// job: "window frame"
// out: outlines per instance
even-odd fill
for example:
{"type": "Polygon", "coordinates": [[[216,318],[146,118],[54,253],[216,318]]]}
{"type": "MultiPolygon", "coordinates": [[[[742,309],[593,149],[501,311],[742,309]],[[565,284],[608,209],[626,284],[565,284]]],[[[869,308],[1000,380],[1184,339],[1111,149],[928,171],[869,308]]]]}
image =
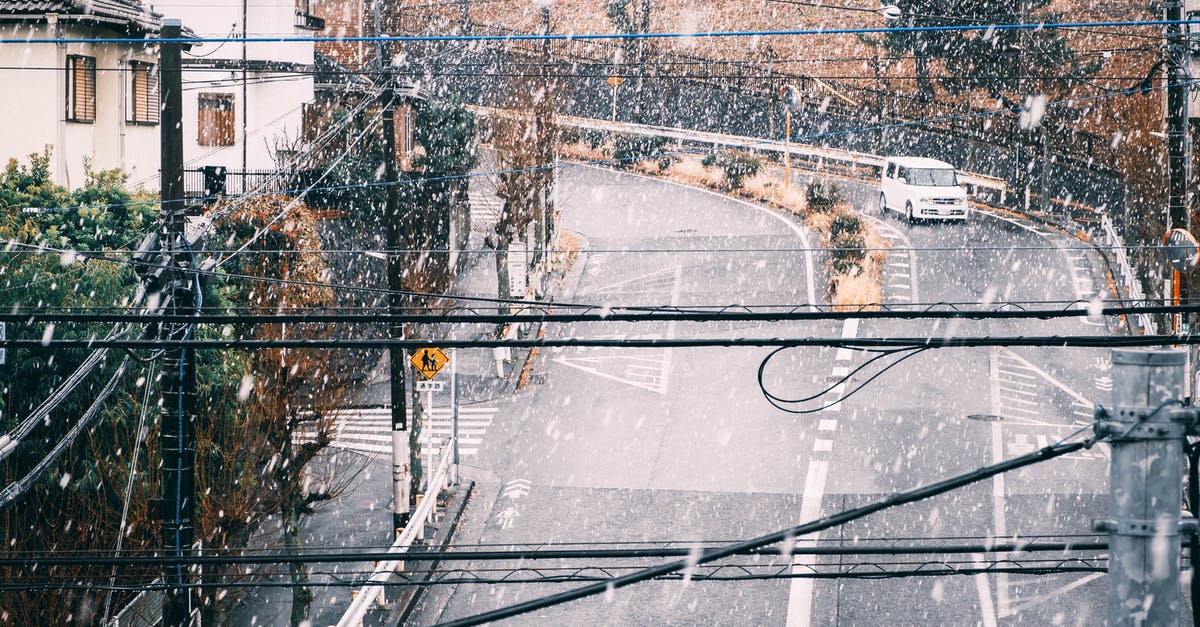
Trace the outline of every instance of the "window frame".
{"type": "Polygon", "coordinates": [[[234,93],[220,92],[204,92],[197,95],[197,142],[199,146],[214,147],[228,147],[237,145],[236,122],[236,101],[234,93]],[[206,133],[205,120],[205,112],[211,112],[216,125],[213,133],[206,133]],[[215,108],[206,108],[206,102],[211,103],[215,102],[223,105],[215,108]],[[221,114],[228,114],[228,121],[223,124],[221,114]]]}
{"type": "Polygon", "coordinates": [[[94,124],[96,120],[97,109],[96,86],[96,57],[78,54],[69,54],[66,58],[65,76],[66,92],[64,118],[67,122],[87,124],[94,124]],[[82,105],[79,90],[80,84],[79,73],[84,71],[83,80],[85,87],[90,87],[90,93],[85,92],[82,96],[82,105]]]}
{"type": "Polygon", "coordinates": [[[127,82],[128,90],[128,107],[126,119],[127,123],[136,125],[155,126],[160,123],[160,112],[159,83],[156,64],[148,61],[136,60],[130,60],[128,65],[130,78],[127,82]],[[139,102],[138,91],[138,76],[144,76],[146,83],[142,99],[145,102],[139,102]],[[139,103],[146,117],[145,119],[139,118],[139,103]]]}

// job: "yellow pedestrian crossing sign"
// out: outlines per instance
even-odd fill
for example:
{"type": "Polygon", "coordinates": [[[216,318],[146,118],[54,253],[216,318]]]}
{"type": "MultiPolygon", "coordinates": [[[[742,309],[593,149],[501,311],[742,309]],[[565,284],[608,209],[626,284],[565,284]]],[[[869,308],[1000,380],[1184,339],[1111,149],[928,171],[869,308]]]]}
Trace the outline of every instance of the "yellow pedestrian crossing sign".
{"type": "Polygon", "coordinates": [[[435,347],[426,347],[418,350],[414,353],[410,361],[416,370],[422,374],[427,379],[433,379],[443,367],[450,361],[443,351],[435,347]]]}

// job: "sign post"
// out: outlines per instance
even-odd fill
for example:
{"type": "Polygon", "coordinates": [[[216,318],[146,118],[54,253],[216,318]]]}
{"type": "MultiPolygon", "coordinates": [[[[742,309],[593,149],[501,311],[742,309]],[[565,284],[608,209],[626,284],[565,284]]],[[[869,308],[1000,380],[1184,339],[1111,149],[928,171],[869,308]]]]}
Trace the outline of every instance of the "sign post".
{"type": "Polygon", "coordinates": [[[625,78],[617,75],[612,75],[607,80],[608,84],[612,87],[612,120],[616,122],[617,112],[617,93],[618,87],[624,83],[625,78]]]}
{"type": "MultiPolygon", "coordinates": [[[[410,360],[411,364],[421,375],[425,377],[425,381],[414,381],[414,389],[425,393],[425,405],[432,413],[433,405],[433,392],[442,390],[444,386],[443,382],[431,380],[448,364],[449,359],[441,349],[434,347],[425,347],[414,352],[410,360]]],[[[429,451],[429,456],[425,462],[428,468],[437,462],[432,457],[432,451],[429,451]]]]}

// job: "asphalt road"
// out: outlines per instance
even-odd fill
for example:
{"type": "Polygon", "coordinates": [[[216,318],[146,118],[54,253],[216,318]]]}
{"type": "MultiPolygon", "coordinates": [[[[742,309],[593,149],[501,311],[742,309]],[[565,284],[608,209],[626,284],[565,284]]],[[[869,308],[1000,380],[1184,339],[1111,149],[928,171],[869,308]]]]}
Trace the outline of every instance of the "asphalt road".
{"type": "MultiPolygon", "coordinates": [[[[478,524],[454,543],[543,544],[663,541],[714,543],[764,534],[1043,446],[1090,423],[1090,403],[1107,400],[1108,357],[1103,351],[1034,349],[946,349],[919,354],[896,365],[854,395],[853,390],[888,362],[869,366],[803,410],[845,399],[818,412],[795,416],[767,404],[754,377],[766,350],[707,348],[659,350],[571,349],[543,352],[535,368],[545,379],[502,403],[473,463],[500,486],[467,513],[478,524]]],[[[636,176],[589,168],[571,168],[561,178],[562,227],[586,235],[590,245],[561,299],[605,305],[802,304],[823,296],[823,257],[807,250],[818,240],[792,220],[747,203],[636,176]]],[[[645,583],[513,619],[510,624],[757,624],[761,625],[1094,624],[1104,619],[1104,578],[1093,574],[1041,576],[995,574],[872,580],[665,581],[645,583]]],[[[965,224],[904,225],[895,215],[879,218],[893,245],[885,275],[885,298],[897,307],[932,302],[1070,301],[1088,298],[1097,284],[1094,260],[1065,237],[1025,224],[978,216],[965,224]]],[[[819,543],[919,538],[954,544],[1037,535],[1089,533],[1090,519],[1106,512],[1107,451],[1102,447],[871,517],[803,541],[819,543]]],[[[550,335],[595,337],[832,336],[1016,335],[1107,332],[1093,322],[1077,320],[930,323],[921,321],[803,322],[770,325],[596,324],[551,328],[550,335]]],[[[823,390],[865,362],[870,355],[842,350],[794,349],[780,354],[764,371],[765,386],[780,397],[804,397],[823,390]]],[[[461,617],[577,586],[577,584],[461,585],[416,619],[423,624],[461,617]]],[[[742,558],[729,563],[788,571],[879,568],[874,563],[923,558],[845,556],[819,559],[742,558]]],[[[534,563],[543,575],[627,573],[609,563],[534,563]]],[[[874,215],[874,192],[869,186],[847,185],[852,201],[874,215]]],[[[954,556],[966,564],[996,556],[954,556]]],[[[475,564],[478,569],[512,565],[475,564]]]]}

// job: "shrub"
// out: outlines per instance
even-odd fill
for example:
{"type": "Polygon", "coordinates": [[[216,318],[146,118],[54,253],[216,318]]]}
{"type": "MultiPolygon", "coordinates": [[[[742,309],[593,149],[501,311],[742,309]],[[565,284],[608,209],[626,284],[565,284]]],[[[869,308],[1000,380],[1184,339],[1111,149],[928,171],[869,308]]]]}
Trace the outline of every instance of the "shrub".
{"type": "Polygon", "coordinates": [[[607,142],[609,136],[609,132],[598,129],[588,129],[583,132],[583,141],[593,150],[598,149],[607,142]]]}
{"type": "Polygon", "coordinates": [[[664,155],[658,159],[658,163],[657,164],[660,172],[664,172],[671,168],[676,163],[680,160],[678,157],[671,155],[664,155]]]}
{"type": "Polygon", "coordinates": [[[865,240],[860,234],[851,234],[843,232],[840,236],[831,240],[831,255],[834,272],[838,274],[855,275],[862,271],[863,263],[866,257],[865,240]]]}
{"type": "Polygon", "coordinates": [[[724,154],[719,163],[724,171],[729,189],[740,189],[745,178],[752,177],[757,174],[761,167],[762,163],[760,159],[752,155],[736,152],[724,154]]]}
{"type": "Polygon", "coordinates": [[[863,227],[861,218],[850,214],[843,214],[834,218],[830,225],[829,229],[830,239],[835,241],[844,235],[860,235],[863,227]]]}
{"type": "Polygon", "coordinates": [[[564,144],[570,144],[585,143],[585,136],[584,131],[576,127],[568,127],[560,129],[559,140],[564,144]]]}
{"type": "Polygon", "coordinates": [[[825,212],[831,210],[833,206],[842,201],[844,197],[842,190],[836,183],[823,183],[815,181],[808,185],[805,194],[806,204],[811,210],[819,212],[825,212]]]}
{"type": "Polygon", "coordinates": [[[715,152],[710,152],[703,157],[701,161],[701,165],[705,167],[711,167],[716,165],[718,160],[718,154],[715,152]]]}
{"type": "Polygon", "coordinates": [[[666,138],[657,136],[619,135],[615,138],[612,156],[617,162],[618,167],[625,168],[642,160],[661,156],[662,150],[666,143],[666,138]]]}

